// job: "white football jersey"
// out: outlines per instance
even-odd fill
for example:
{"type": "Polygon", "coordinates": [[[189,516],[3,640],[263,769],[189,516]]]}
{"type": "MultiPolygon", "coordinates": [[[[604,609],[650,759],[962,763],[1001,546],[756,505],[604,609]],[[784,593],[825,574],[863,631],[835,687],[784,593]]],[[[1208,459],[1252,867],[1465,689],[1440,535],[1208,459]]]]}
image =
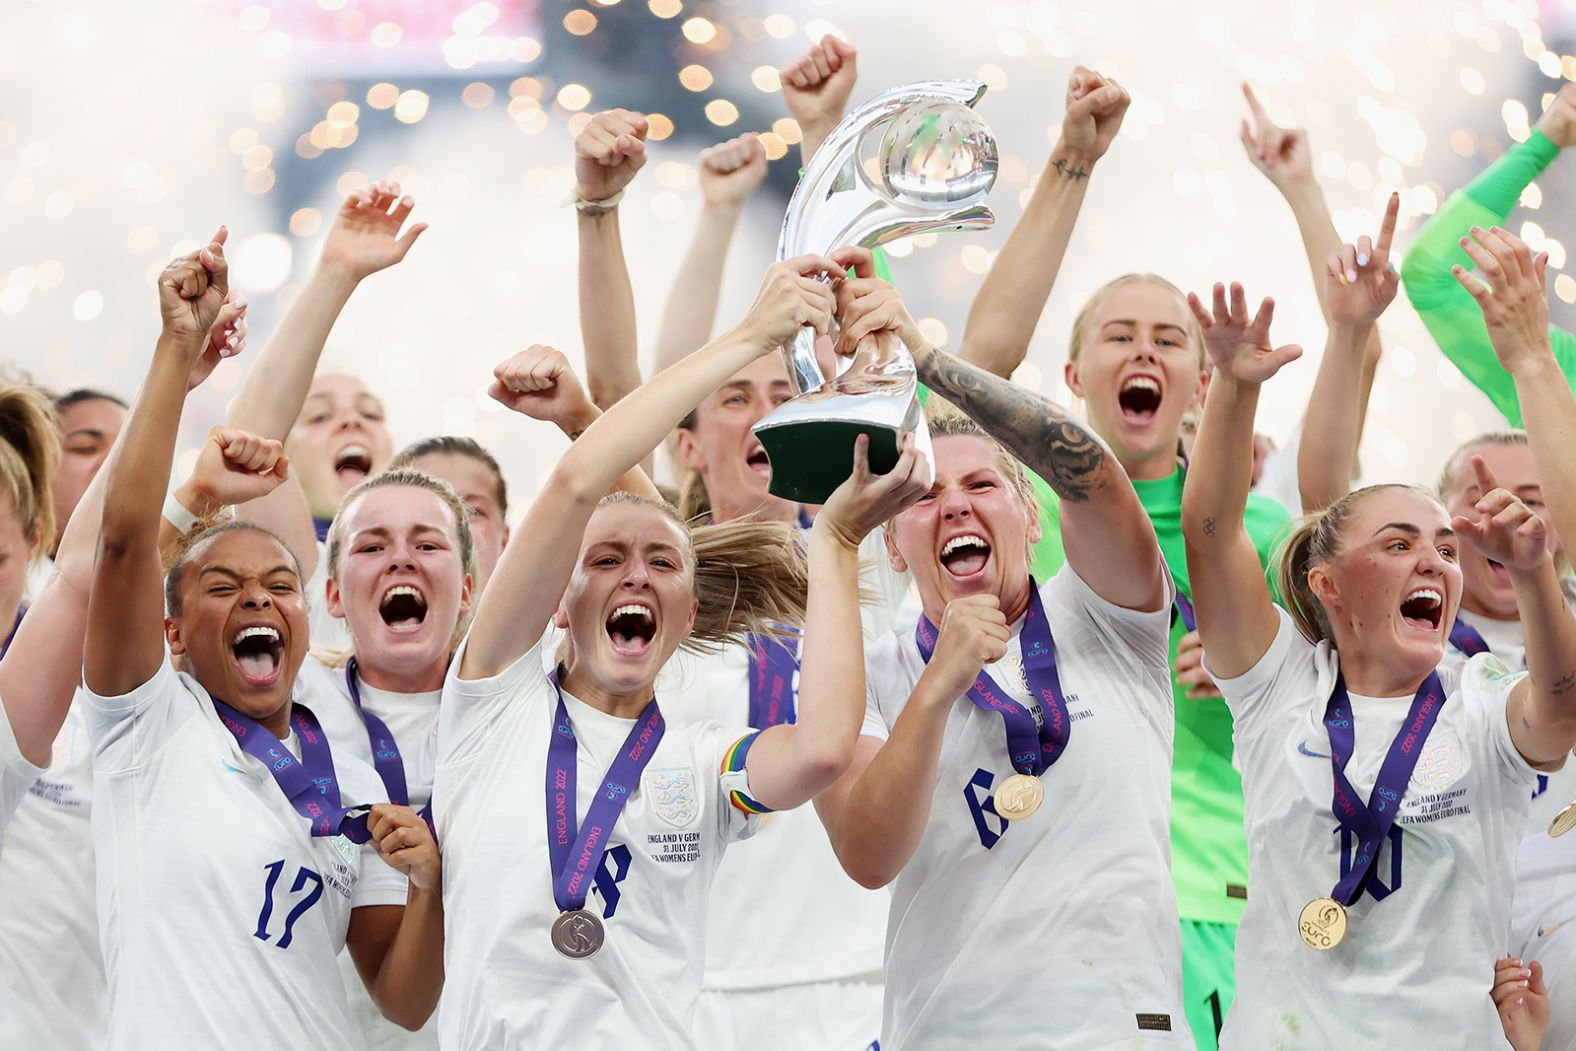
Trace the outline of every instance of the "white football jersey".
{"type": "MultiPolygon", "coordinates": [[[[689,1020],[700,990],[711,884],[726,845],[753,832],[759,820],[730,804],[730,792],[750,793],[744,770],[720,774],[720,766],[747,729],[725,730],[716,723],[669,724],[610,836],[584,907],[602,917],[606,943],[590,959],[566,960],[551,946],[550,929],[557,916],[547,834],[547,755],[559,696],[544,673],[540,641],[495,678],[459,680],[460,654],[452,665],[441,708],[435,813],[444,860],[446,986],[439,1014],[444,1048],[555,1047],[693,1047],[689,1020]]],[[[577,739],[577,819],[583,820],[601,780],[634,724],[587,706],[566,693],[564,699],[577,739]]]]}
{"type": "MultiPolygon", "coordinates": [[[[1215,680],[1233,714],[1235,748],[1243,775],[1251,889],[1236,941],[1237,990],[1220,1038],[1221,1049],[1307,1051],[1348,1045],[1358,1031],[1370,1047],[1507,1048],[1490,992],[1494,961],[1505,953],[1514,884],[1515,856],[1536,774],[1513,746],[1506,718],[1506,698],[1520,677],[1490,653],[1474,657],[1460,670],[1439,670],[1447,698],[1417,764],[1365,892],[1348,908],[1349,928],[1342,943],[1322,953],[1302,944],[1297,921],[1307,902],[1330,894],[1357,843],[1334,818],[1329,734],[1323,720],[1339,665],[1329,643],[1309,644],[1283,610],[1279,632],[1266,654],[1244,676],[1215,680]]],[[[1413,697],[1371,698],[1352,696],[1356,740],[1345,774],[1365,801],[1413,697]]]]}
{"type": "Polygon", "coordinates": [[[80,689],[54,742],[50,766],[36,780],[6,827],[0,858],[0,990],[0,1047],[84,1051],[102,1046],[105,1038],[105,980],[98,934],[94,857],[91,827],[92,748],[85,707],[80,689]]]}
{"type": "MultiPolygon", "coordinates": [[[[1058,675],[1071,720],[1067,749],[1042,777],[1046,799],[1038,812],[1011,825],[995,814],[993,789],[1012,773],[1002,719],[961,696],[950,709],[925,836],[893,884],[887,939],[882,1048],[977,1048],[1068,1049],[1192,1046],[1181,1000],[1179,920],[1169,865],[1170,772],[1174,723],[1168,657],[1170,602],[1157,612],[1135,612],[1107,603],[1065,565],[1040,591],[1054,643],[1058,675]]],[[[870,648],[866,663],[868,702],[863,734],[886,741],[925,666],[911,630],[896,630],[870,648]]],[[[1023,674],[1018,619],[1006,657],[987,669],[994,682],[1043,720],[1023,674]]]]}
{"type": "Polygon", "coordinates": [[[318,560],[316,567],[306,584],[304,593],[307,599],[310,636],[312,645],[315,649],[349,651],[354,647],[346,619],[334,617],[328,610],[326,587],[328,576],[327,542],[317,541],[318,560]]]}
{"type": "Polygon", "coordinates": [[[1541,1045],[1544,1051],[1569,1051],[1576,1046],[1576,832],[1561,837],[1529,836],[1522,840],[1517,860],[1517,877],[1508,954],[1518,957],[1529,964],[1534,960],[1542,962],[1549,999],[1550,1021],[1541,1045]]]}
{"type": "Polygon", "coordinates": [[[11,817],[33,783],[42,772],[41,768],[28,761],[22,754],[4,707],[0,700],[0,832],[3,832],[11,817]]]}
{"type": "MultiPolygon", "coordinates": [[[[124,696],[107,698],[83,691],[95,746],[93,830],[97,861],[99,918],[109,993],[109,1047],[345,1047],[355,1043],[336,962],[355,906],[405,904],[404,880],[366,845],[359,848],[343,837],[314,838],[262,763],[245,753],[220,720],[203,686],[163,661],[152,679],[124,696]]],[[[345,805],[384,800],[377,776],[344,747],[334,748],[334,765],[345,805]]]]}
{"type": "MultiPolygon", "coordinates": [[[[375,688],[357,679],[362,706],[383,721],[398,745],[410,805],[419,812],[430,799],[436,755],[436,737],[441,690],[417,693],[399,693],[375,688]]],[[[332,667],[313,654],[304,661],[296,682],[296,695],[318,716],[327,735],[343,750],[350,751],[370,767],[374,766],[371,741],[365,723],[352,701],[343,667],[332,667]]],[[[411,1032],[387,1020],[373,1001],[347,950],[340,954],[340,969],[352,1018],[362,1033],[361,1047],[368,1051],[429,1051],[438,1047],[437,1012],[419,1031],[411,1032]]]]}

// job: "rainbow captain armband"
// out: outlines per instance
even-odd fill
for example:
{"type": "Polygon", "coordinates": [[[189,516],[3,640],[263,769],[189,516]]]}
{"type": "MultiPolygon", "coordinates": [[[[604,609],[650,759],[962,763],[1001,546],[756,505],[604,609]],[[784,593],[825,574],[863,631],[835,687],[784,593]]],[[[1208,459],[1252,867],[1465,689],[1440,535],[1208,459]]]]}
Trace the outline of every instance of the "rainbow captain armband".
{"type": "MultiPolygon", "coordinates": [[[[748,752],[761,731],[754,731],[742,737],[731,746],[724,755],[720,768],[722,774],[744,771],[748,752]]],[[[748,815],[758,815],[772,813],[770,808],[756,801],[741,791],[733,790],[729,794],[730,802],[735,808],[748,815]]]]}

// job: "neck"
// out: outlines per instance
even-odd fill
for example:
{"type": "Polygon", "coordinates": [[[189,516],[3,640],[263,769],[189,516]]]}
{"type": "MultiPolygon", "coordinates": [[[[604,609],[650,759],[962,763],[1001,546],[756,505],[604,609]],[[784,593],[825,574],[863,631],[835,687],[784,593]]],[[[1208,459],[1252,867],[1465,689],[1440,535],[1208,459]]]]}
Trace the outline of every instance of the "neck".
{"type": "Polygon", "coordinates": [[[256,720],[262,726],[282,742],[288,737],[290,730],[290,718],[292,711],[292,702],[287,698],[285,703],[277,711],[256,720]]]}
{"type": "Polygon", "coordinates": [[[1169,477],[1176,469],[1178,461],[1174,442],[1169,446],[1152,453],[1138,454],[1118,454],[1118,459],[1131,480],[1159,480],[1169,477]]]}
{"type": "Polygon", "coordinates": [[[441,658],[413,668],[391,669],[376,667],[358,658],[357,665],[357,676],[368,686],[389,692],[407,694],[428,693],[442,689],[451,657],[446,651],[441,658]]]}
{"type": "Polygon", "coordinates": [[[1495,621],[1508,622],[1519,620],[1519,611],[1513,608],[1510,612],[1495,611],[1490,609],[1470,592],[1465,592],[1461,601],[1461,608],[1465,611],[1477,616],[1495,621]]]}
{"type": "Polygon", "coordinates": [[[723,501],[714,503],[711,510],[712,522],[720,523],[739,520],[747,520],[764,522],[779,521],[791,522],[798,516],[799,504],[768,496],[764,501],[748,507],[723,501]]]}
{"type": "Polygon", "coordinates": [[[1398,666],[1394,658],[1368,651],[1360,645],[1354,645],[1350,649],[1343,647],[1338,649],[1339,665],[1349,693],[1372,697],[1397,697],[1415,694],[1434,669],[1430,668],[1421,673],[1398,666]]]}
{"type": "Polygon", "coordinates": [[[627,692],[607,690],[584,677],[572,663],[566,663],[559,683],[563,689],[592,708],[617,718],[636,719],[654,696],[653,685],[649,683],[627,692]]]}

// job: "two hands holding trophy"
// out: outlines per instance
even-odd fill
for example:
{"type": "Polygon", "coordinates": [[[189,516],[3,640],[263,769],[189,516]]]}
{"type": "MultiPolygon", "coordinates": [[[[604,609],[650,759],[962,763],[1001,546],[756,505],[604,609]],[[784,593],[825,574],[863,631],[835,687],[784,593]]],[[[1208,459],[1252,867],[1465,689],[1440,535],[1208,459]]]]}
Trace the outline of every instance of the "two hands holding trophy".
{"type": "MultiPolygon", "coordinates": [[[[984,200],[995,180],[998,150],[990,130],[972,107],[986,90],[979,82],[927,82],[900,87],[879,95],[849,114],[814,154],[791,198],[778,248],[780,261],[806,254],[822,255],[845,246],[868,248],[931,229],[984,229],[995,221],[984,200]]],[[[852,473],[855,442],[861,432],[869,436],[869,463],[873,473],[889,472],[898,460],[902,435],[911,433],[927,464],[932,460],[913,357],[894,329],[865,327],[861,339],[839,339],[839,349],[850,353],[846,367],[834,377],[824,376],[816,352],[816,331],[806,326],[783,350],[794,397],[753,426],[772,464],[771,494],[797,503],[820,504],[852,473]]],[[[837,252],[836,261],[850,264],[858,253],[837,252]]]]}

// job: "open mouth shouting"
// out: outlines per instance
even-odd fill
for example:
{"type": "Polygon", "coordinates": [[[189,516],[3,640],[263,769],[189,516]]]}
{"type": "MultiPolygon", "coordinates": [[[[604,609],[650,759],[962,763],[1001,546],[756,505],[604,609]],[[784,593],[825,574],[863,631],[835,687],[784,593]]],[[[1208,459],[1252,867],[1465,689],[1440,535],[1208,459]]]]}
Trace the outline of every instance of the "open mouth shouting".
{"type": "Polygon", "coordinates": [[[983,537],[975,533],[968,533],[953,537],[944,544],[940,553],[940,563],[947,573],[956,578],[973,577],[982,572],[990,559],[991,546],[983,537]]]}
{"type": "Polygon", "coordinates": [[[283,670],[284,646],[280,632],[270,625],[254,624],[243,627],[236,632],[231,643],[232,657],[243,682],[250,687],[266,688],[277,682],[283,670]]]}
{"type": "Polygon", "coordinates": [[[1118,402],[1124,422],[1137,425],[1146,425],[1153,420],[1161,405],[1163,392],[1158,378],[1144,374],[1135,374],[1125,379],[1118,392],[1118,402]]]}
{"type": "Polygon", "coordinates": [[[614,609],[607,619],[606,629],[615,652],[622,656],[635,657],[643,656],[651,646],[656,632],[656,621],[654,610],[644,603],[625,603],[614,609]]]}
{"type": "Polygon", "coordinates": [[[408,585],[398,585],[387,589],[380,603],[379,612],[385,624],[396,632],[413,632],[419,630],[427,616],[428,605],[424,595],[415,587],[408,585]]]}
{"type": "Polygon", "coordinates": [[[1437,632],[1440,626],[1444,609],[1442,593],[1436,589],[1426,587],[1413,590],[1401,603],[1400,610],[1404,622],[1410,627],[1429,632],[1437,632]]]}
{"type": "Polygon", "coordinates": [[[348,488],[355,486],[366,479],[370,475],[372,468],[372,453],[367,447],[359,443],[353,443],[345,446],[336,453],[334,460],[334,470],[341,483],[348,488]]]}
{"type": "Polygon", "coordinates": [[[752,443],[746,455],[745,460],[747,467],[769,482],[772,473],[769,459],[763,445],[758,441],[752,443]]]}

